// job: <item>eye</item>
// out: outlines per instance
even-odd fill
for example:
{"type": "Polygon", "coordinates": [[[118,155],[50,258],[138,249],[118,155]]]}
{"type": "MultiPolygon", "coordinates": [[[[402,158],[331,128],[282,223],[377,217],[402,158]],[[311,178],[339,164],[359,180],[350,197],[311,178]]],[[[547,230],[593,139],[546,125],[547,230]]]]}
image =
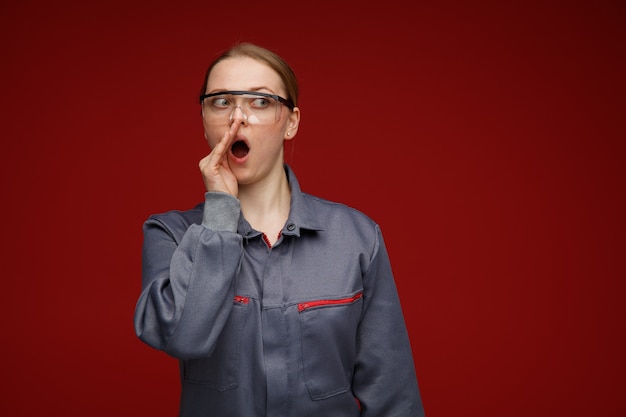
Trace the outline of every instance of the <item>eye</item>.
{"type": "Polygon", "coordinates": [[[250,104],[252,108],[259,109],[263,109],[268,107],[272,104],[271,103],[270,99],[263,97],[256,97],[251,99],[250,104]]]}
{"type": "Polygon", "coordinates": [[[213,107],[220,108],[225,108],[229,107],[230,103],[230,101],[227,96],[217,96],[213,98],[212,99],[211,104],[213,107]]]}

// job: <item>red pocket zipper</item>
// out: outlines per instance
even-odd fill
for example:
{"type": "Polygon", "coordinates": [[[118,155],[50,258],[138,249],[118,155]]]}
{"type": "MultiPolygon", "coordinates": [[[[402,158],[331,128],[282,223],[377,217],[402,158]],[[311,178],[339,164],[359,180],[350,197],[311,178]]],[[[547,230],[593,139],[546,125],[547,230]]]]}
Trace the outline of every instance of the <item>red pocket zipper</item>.
{"type": "Polygon", "coordinates": [[[298,311],[301,312],[308,309],[323,306],[333,305],[350,304],[356,301],[362,297],[362,292],[360,292],[351,297],[339,299],[325,300],[319,300],[306,302],[298,304],[298,311]]]}

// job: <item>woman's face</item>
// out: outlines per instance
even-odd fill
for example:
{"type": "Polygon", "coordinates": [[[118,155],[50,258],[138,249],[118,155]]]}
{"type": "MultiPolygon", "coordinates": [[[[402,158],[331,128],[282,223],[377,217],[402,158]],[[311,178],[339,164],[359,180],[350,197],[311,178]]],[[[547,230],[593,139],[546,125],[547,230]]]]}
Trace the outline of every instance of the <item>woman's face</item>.
{"type": "MultiPolygon", "coordinates": [[[[277,170],[282,170],[283,160],[283,141],[291,139],[296,135],[299,119],[299,109],[295,108],[293,112],[283,105],[276,102],[276,112],[271,113],[276,116],[270,118],[264,117],[261,113],[255,114],[254,106],[250,105],[250,99],[243,96],[232,95],[229,102],[233,110],[220,110],[212,114],[203,108],[203,121],[205,136],[211,149],[217,144],[228,129],[233,118],[238,117],[243,119],[227,157],[229,166],[241,185],[250,184],[261,180],[277,170]]],[[[206,94],[224,91],[249,91],[273,94],[286,98],[287,93],[280,77],[274,70],[264,63],[248,57],[231,57],[216,64],[209,75],[207,83],[206,94]]],[[[216,104],[227,103],[222,101],[216,104]]]]}

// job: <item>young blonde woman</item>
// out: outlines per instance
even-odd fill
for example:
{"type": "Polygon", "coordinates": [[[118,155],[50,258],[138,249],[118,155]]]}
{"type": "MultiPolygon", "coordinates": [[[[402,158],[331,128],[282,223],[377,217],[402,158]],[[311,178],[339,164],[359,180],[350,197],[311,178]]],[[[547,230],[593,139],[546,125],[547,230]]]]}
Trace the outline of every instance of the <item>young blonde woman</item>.
{"type": "Polygon", "coordinates": [[[355,209],[303,193],[292,170],[283,161],[283,144],[297,135],[300,116],[296,78],[287,63],[271,51],[252,44],[239,44],[222,54],[207,70],[200,98],[205,136],[212,151],[198,164],[207,190],[203,202],[193,209],[153,215],[144,224],[142,291],[135,310],[136,335],[149,345],[179,359],[182,385],[180,416],[233,417],[357,417],[416,417],[424,414],[415,373],[411,349],[384,241],[378,225],[355,209]]]}

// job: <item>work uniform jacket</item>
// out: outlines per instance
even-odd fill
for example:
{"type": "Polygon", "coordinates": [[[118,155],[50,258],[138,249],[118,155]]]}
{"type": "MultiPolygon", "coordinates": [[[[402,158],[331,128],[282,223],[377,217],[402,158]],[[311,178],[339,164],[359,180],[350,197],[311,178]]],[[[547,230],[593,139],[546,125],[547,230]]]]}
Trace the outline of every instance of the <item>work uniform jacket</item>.
{"type": "Polygon", "coordinates": [[[241,213],[238,199],[223,193],[206,193],[205,202],[188,211],[175,211],[151,216],[144,225],[143,269],[142,290],[135,311],[135,333],[147,344],[180,359],[181,388],[180,417],[415,417],[424,415],[409,341],[387,253],[379,227],[369,218],[352,208],[302,193],[293,172],[285,165],[291,192],[290,213],[277,241],[272,247],[262,233],[252,229],[241,213]]]}

